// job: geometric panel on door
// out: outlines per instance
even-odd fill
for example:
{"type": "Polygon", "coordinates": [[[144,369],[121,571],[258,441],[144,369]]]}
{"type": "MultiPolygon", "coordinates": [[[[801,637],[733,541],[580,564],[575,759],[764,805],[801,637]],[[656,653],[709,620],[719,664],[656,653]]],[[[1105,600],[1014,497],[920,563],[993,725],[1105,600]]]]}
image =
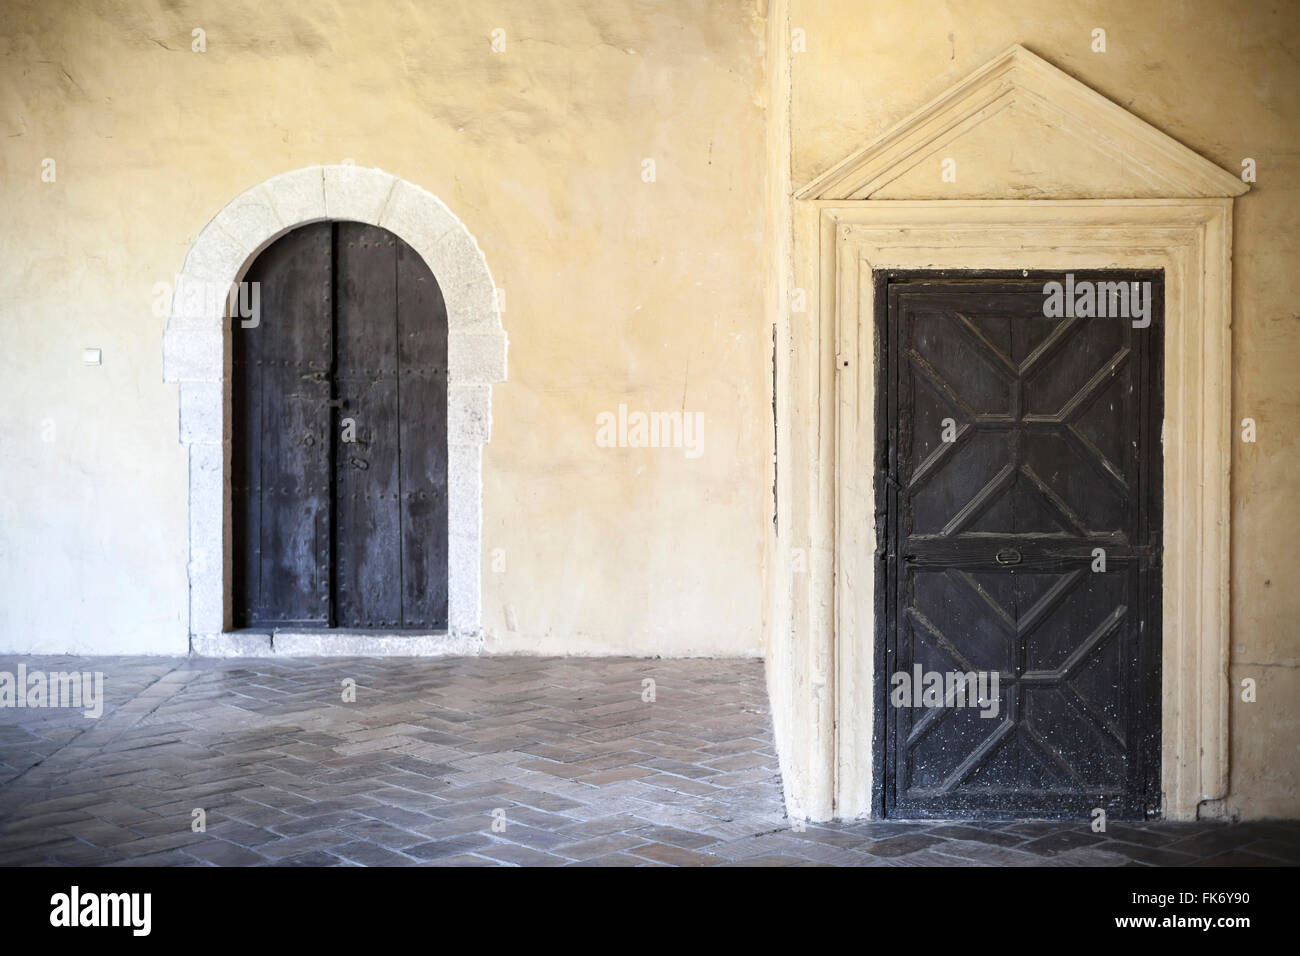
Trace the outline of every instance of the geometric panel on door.
{"type": "Polygon", "coordinates": [[[421,258],[398,237],[381,228],[350,222],[323,222],[295,229],[268,247],[251,266],[245,281],[260,283],[260,320],[249,328],[232,318],[232,507],[234,606],[237,626],[266,625],[426,630],[447,627],[447,453],[446,430],[447,324],[445,304],[435,279],[421,258]]]}

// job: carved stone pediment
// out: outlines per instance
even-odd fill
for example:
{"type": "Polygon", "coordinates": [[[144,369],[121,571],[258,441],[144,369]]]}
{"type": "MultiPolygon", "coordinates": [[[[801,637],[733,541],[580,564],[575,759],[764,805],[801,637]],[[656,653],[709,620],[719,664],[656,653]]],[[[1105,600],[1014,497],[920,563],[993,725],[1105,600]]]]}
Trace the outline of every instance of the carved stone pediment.
{"type": "Polygon", "coordinates": [[[988,64],[798,191],[795,198],[819,200],[901,199],[1013,199],[1220,198],[1240,195],[1249,189],[1244,182],[1019,45],[1014,45],[988,64]],[[943,177],[945,160],[951,160],[949,179],[943,177]]]}

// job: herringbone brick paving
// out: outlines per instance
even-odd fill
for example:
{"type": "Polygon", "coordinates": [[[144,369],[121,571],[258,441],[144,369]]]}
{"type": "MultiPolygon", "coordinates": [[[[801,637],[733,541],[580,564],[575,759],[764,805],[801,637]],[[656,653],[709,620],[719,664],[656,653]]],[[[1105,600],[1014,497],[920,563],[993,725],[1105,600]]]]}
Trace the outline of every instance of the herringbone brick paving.
{"type": "MultiPolygon", "coordinates": [[[[764,865],[1281,865],[1300,863],[1300,824],[1112,824],[1104,834],[1093,833],[1086,822],[794,824],[784,813],[760,661],[541,658],[244,660],[22,657],[29,671],[104,671],[107,703],[98,721],[66,709],[0,709],[0,865],[764,865]],[[345,680],[355,681],[355,703],[342,699],[345,680]],[[206,813],[206,831],[191,828],[197,809],[206,813]],[[645,680],[654,680],[655,701],[642,699],[645,680]]],[[[0,670],[15,672],[20,658],[0,658],[0,670]]]]}

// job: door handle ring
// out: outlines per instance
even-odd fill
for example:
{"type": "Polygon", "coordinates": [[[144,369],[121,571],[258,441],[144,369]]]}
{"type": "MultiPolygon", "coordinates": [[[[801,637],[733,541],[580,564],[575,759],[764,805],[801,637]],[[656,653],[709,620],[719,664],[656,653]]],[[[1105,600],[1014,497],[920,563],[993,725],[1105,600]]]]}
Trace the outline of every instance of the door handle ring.
{"type": "Polygon", "coordinates": [[[1023,558],[1017,549],[1012,548],[1008,548],[1000,551],[995,554],[995,561],[1001,565],[1012,565],[1019,564],[1023,558]]]}

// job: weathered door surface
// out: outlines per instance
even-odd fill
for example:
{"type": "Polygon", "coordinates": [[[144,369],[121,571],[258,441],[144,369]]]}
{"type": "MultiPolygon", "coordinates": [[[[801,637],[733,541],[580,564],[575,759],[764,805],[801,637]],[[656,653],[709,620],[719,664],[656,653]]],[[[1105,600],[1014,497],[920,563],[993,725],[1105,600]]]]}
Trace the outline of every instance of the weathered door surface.
{"type": "Polygon", "coordinates": [[[279,239],[258,257],[244,280],[259,283],[260,312],[256,326],[233,319],[232,476],[234,616],[236,626],[291,626],[429,630],[445,628],[447,617],[447,464],[446,419],[447,330],[445,304],[431,271],[403,241],[385,230],[348,221],[304,226],[279,239]]]}
{"type": "Polygon", "coordinates": [[[877,400],[878,500],[881,522],[877,608],[877,811],[889,817],[1088,817],[1095,807],[1114,817],[1140,817],[1157,811],[1159,800],[1160,584],[1162,273],[1076,272],[1074,282],[1150,282],[1150,325],[1139,329],[1126,317],[1046,317],[1044,284],[1064,275],[907,273],[876,276],[880,371],[877,400]]]}

